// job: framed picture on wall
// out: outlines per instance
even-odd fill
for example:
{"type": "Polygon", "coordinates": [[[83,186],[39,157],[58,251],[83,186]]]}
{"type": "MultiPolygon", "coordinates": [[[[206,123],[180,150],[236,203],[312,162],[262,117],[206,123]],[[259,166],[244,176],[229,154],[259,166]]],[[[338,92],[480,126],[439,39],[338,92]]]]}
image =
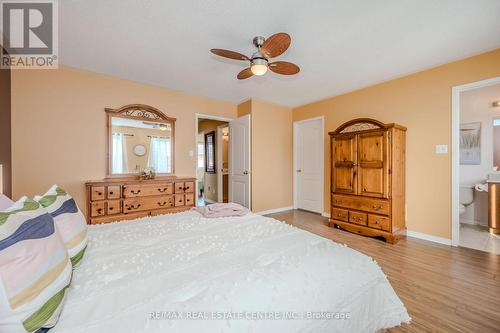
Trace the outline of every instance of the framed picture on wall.
{"type": "Polygon", "coordinates": [[[215,173],[215,131],[211,131],[213,132],[206,133],[205,136],[205,172],[208,173],[215,173]]]}
{"type": "Polygon", "coordinates": [[[460,125],[460,164],[465,165],[477,165],[481,164],[481,122],[476,122],[474,123],[465,123],[460,125]]]}

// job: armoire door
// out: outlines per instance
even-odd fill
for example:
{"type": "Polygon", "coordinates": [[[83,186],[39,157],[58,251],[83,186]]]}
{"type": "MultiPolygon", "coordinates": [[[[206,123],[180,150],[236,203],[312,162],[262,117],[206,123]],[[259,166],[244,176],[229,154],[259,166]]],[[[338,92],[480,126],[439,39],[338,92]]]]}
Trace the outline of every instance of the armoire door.
{"type": "Polygon", "coordinates": [[[358,135],[358,193],[361,195],[376,197],[382,197],[387,198],[389,191],[389,181],[388,168],[389,152],[388,135],[387,131],[378,131],[358,135]]]}
{"type": "Polygon", "coordinates": [[[337,137],[332,140],[331,144],[333,164],[331,179],[332,179],[332,191],[338,193],[357,194],[357,177],[356,173],[357,157],[357,138],[356,134],[351,136],[337,137]]]}

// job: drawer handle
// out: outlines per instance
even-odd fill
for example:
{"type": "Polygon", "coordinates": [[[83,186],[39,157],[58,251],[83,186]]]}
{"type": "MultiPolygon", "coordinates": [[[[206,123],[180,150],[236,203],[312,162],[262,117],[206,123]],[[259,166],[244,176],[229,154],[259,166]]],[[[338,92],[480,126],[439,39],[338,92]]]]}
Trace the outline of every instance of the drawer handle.
{"type": "Polygon", "coordinates": [[[334,201],[338,204],[344,203],[343,202],[343,200],[339,200],[337,199],[334,201]]]}
{"type": "Polygon", "coordinates": [[[102,192],[97,192],[97,195],[101,196],[102,194],[102,192]]]}
{"type": "Polygon", "coordinates": [[[373,205],[372,208],[376,210],[379,210],[383,207],[380,205],[373,205]]]}
{"type": "Polygon", "coordinates": [[[361,219],[360,217],[353,217],[353,221],[354,220],[359,222],[361,219]]]}
{"type": "Polygon", "coordinates": [[[135,209],[139,209],[137,208],[141,207],[141,204],[137,204],[137,206],[135,206],[132,204],[126,209],[130,210],[135,209]]]}
{"type": "Polygon", "coordinates": [[[98,208],[97,211],[98,214],[102,214],[103,210],[102,208],[98,208]]]}
{"type": "Polygon", "coordinates": [[[108,207],[108,208],[111,212],[114,208],[112,207],[108,207]]]}
{"type": "Polygon", "coordinates": [[[133,190],[130,191],[131,193],[136,195],[140,193],[142,191],[139,189],[135,191],[133,190]]]}
{"type": "Polygon", "coordinates": [[[158,188],[158,191],[162,193],[164,193],[167,189],[165,186],[162,190],[162,188],[158,188]]]}
{"type": "Polygon", "coordinates": [[[336,215],[339,217],[343,217],[343,215],[339,213],[339,214],[336,215]]]}
{"type": "Polygon", "coordinates": [[[156,203],[160,206],[164,206],[168,203],[165,201],[163,203],[161,202],[156,203]]]}
{"type": "Polygon", "coordinates": [[[185,191],[190,188],[188,187],[184,187],[183,190],[185,191]]]}

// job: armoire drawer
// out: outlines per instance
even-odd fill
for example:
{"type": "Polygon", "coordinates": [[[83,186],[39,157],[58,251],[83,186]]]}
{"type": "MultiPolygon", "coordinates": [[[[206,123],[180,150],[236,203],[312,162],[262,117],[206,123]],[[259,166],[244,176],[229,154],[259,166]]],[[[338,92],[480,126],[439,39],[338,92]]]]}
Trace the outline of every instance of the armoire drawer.
{"type": "Polygon", "coordinates": [[[389,201],[364,197],[349,196],[334,194],[332,194],[332,205],[338,207],[364,211],[376,213],[378,214],[389,215],[390,209],[390,205],[389,201]]]}
{"type": "Polygon", "coordinates": [[[390,220],[389,218],[375,215],[368,214],[368,226],[372,228],[379,229],[387,231],[391,231],[391,225],[390,220]]]}
{"type": "Polygon", "coordinates": [[[349,211],[349,222],[361,225],[367,225],[367,214],[357,212],[349,211]]]}
{"type": "Polygon", "coordinates": [[[167,208],[172,207],[174,204],[173,199],[173,195],[162,196],[141,198],[131,198],[123,200],[123,212],[128,213],[149,210],[167,208]]]}
{"type": "Polygon", "coordinates": [[[336,208],[332,207],[331,212],[331,218],[343,221],[348,221],[348,210],[336,208]]]}
{"type": "Polygon", "coordinates": [[[152,196],[156,196],[166,194],[173,194],[173,183],[164,183],[162,184],[143,184],[125,185],[123,188],[123,196],[126,198],[141,197],[152,196]]]}

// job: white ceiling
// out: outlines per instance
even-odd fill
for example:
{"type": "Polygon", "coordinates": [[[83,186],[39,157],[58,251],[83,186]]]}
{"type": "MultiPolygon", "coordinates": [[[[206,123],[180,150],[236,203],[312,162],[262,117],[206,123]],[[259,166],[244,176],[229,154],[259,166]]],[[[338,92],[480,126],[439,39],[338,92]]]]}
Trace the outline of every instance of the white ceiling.
{"type": "Polygon", "coordinates": [[[346,92],[500,47],[500,0],[494,0],[221,0],[59,0],[60,32],[59,36],[60,64],[106,74],[117,77],[237,103],[249,98],[258,98],[289,106],[296,106],[346,92]],[[288,32],[292,38],[291,47],[278,59],[294,62],[302,68],[297,76],[286,77],[271,73],[241,81],[236,79],[237,73],[248,65],[244,62],[219,58],[209,52],[210,48],[223,48],[251,55],[254,51],[251,41],[255,35],[268,36],[277,32],[288,32]]]}

